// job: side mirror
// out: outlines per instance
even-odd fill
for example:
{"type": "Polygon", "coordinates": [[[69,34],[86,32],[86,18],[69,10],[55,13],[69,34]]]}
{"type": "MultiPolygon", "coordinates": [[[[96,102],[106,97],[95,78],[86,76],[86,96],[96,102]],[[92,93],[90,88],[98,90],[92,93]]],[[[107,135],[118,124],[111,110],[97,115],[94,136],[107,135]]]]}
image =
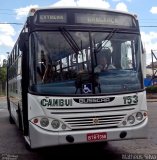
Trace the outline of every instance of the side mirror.
{"type": "Polygon", "coordinates": [[[24,32],[25,33],[21,33],[19,38],[18,45],[21,52],[22,50],[22,52],[26,49],[28,38],[28,33],[24,32]]]}

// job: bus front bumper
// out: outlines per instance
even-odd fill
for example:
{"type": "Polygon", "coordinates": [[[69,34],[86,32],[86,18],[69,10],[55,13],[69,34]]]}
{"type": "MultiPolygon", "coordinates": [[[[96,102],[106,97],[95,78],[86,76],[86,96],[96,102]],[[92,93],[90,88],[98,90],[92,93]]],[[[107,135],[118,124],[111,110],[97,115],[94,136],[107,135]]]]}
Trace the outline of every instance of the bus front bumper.
{"type": "Polygon", "coordinates": [[[73,144],[93,142],[106,141],[133,139],[136,139],[147,138],[147,125],[148,119],[144,119],[146,120],[142,124],[135,126],[131,127],[107,129],[88,130],[70,131],[55,132],[44,130],[41,128],[31,123],[29,123],[30,142],[31,148],[37,148],[53,146],[69,144],[73,144]],[[102,140],[100,140],[94,141],[96,140],[89,141],[89,138],[88,140],[87,135],[91,134],[92,135],[99,133],[104,133],[106,134],[106,138],[102,140]]]}

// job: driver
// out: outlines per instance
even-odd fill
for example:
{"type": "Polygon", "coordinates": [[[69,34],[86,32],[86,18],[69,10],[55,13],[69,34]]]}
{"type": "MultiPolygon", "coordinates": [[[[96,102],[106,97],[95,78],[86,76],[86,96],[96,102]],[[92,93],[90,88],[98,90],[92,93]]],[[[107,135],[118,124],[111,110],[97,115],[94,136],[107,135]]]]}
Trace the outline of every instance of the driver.
{"type": "Polygon", "coordinates": [[[108,64],[107,61],[107,60],[105,52],[101,51],[103,52],[98,52],[97,55],[97,65],[94,70],[95,73],[103,72],[103,71],[107,70],[108,65],[106,64],[108,64]]]}

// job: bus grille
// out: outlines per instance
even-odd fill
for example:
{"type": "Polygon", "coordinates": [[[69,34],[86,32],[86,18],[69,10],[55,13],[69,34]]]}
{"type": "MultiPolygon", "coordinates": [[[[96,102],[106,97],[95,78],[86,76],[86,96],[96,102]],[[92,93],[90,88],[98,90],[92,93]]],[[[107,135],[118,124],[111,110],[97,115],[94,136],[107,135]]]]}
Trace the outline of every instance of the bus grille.
{"type": "Polygon", "coordinates": [[[92,128],[92,129],[96,128],[94,129],[103,128],[112,128],[117,127],[122,120],[125,116],[125,114],[120,114],[122,115],[115,115],[101,116],[97,116],[81,117],[74,117],[66,118],[62,118],[66,124],[67,123],[70,127],[70,128],[74,130],[79,129],[88,129],[92,128]]]}
{"type": "Polygon", "coordinates": [[[47,111],[51,114],[56,115],[63,121],[73,130],[93,129],[106,128],[113,128],[118,127],[128,112],[129,111],[133,111],[136,107],[136,105],[119,105],[115,106],[110,106],[92,107],[79,107],[61,108],[54,107],[52,108],[47,108],[47,111]]]}

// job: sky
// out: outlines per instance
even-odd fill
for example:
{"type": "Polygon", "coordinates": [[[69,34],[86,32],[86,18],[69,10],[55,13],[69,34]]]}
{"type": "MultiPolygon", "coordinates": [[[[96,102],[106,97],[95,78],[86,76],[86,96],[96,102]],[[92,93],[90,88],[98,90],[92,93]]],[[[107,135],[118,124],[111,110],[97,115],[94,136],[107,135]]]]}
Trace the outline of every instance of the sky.
{"type": "Polygon", "coordinates": [[[29,9],[33,7],[39,7],[62,6],[70,6],[97,7],[105,9],[110,9],[123,11],[135,14],[138,16],[139,21],[142,40],[146,51],[146,56],[147,64],[150,64],[151,60],[151,50],[157,50],[157,0],[28,0],[5,0],[0,6],[0,66],[2,63],[3,59],[7,58],[7,53],[11,51],[22,28],[27,16],[29,9]]]}

